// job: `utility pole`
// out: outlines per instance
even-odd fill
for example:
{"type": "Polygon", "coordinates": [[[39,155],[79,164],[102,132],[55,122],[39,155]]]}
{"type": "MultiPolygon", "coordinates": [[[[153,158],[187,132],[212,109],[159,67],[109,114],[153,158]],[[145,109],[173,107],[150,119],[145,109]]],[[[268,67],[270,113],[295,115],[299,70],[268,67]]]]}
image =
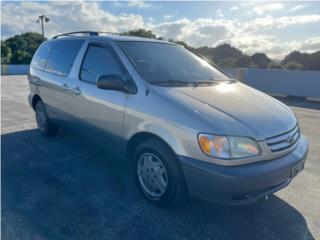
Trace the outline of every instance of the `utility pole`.
{"type": "Polygon", "coordinates": [[[49,18],[44,15],[40,15],[38,18],[37,23],[40,23],[41,25],[42,35],[42,39],[44,39],[44,22],[49,22],[50,20],[49,18]]]}

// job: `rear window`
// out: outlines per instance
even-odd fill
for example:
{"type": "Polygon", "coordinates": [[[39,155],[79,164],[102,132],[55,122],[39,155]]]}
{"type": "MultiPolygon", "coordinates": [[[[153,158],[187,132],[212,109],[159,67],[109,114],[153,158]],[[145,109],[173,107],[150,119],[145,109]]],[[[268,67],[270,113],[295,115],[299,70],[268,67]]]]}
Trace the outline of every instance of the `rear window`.
{"type": "Polygon", "coordinates": [[[59,40],[61,41],[56,41],[51,43],[49,56],[46,65],[45,70],[48,72],[61,76],[67,76],[70,72],[75,59],[78,53],[84,42],[84,40],[59,40]]]}
{"type": "Polygon", "coordinates": [[[45,68],[45,66],[49,52],[50,48],[50,44],[48,43],[43,43],[36,52],[33,58],[31,63],[31,67],[41,70],[44,70],[45,68]]]}

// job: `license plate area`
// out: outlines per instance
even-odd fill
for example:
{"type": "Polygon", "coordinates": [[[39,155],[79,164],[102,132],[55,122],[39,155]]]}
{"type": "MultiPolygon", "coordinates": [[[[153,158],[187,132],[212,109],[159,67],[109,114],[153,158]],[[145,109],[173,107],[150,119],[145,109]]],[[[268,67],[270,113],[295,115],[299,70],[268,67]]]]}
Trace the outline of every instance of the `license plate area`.
{"type": "Polygon", "coordinates": [[[297,165],[296,166],[292,168],[291,173],[291,178],[293,178],[299,174],[304,168],[304,164],[305,162],[303,161],[297,165]]]}

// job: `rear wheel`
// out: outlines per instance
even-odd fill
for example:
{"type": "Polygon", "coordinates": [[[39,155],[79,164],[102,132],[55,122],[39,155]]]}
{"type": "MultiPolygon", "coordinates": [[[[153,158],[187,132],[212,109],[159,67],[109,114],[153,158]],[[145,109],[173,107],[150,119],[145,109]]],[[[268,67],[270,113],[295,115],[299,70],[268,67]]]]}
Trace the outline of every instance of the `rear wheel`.
{"type": "Polygon", "coordinates": [[[186,194],[186,186],[182,172],[176,156],[166,144],[157,139],[149,139],[139,145],[134,153],[134,166],[136,181],[141,192],[148,201],[157,206],[171,206],[176,204],[185,198],[186,194]]]}
{"type": "Polygon", "coordinates": [[[35,108],[36,122],[39,130],[42,135],[47,137],[51,137],[55,136],[58,132],[59,131],[59,127],[51,122],[46,113],[44,104],[43,103],[40,99],[36,104],[35,108]]]}

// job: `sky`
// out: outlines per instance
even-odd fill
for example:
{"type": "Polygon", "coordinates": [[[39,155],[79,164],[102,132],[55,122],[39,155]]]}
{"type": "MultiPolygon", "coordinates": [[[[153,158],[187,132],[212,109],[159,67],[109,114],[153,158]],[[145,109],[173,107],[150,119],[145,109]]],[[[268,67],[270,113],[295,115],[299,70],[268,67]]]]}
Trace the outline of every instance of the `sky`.
{"type": "Polygon", "coordinates": [[[141,28],[153,31],[156,35],[169,39],[182,40],[195,47],[205,46],[214,47],[223,43],[228,43],[249,55],[258,52],[263,52],[273,59],[281,59],[287,54],[294,50],[305,52],[312,52],[320,50],[320,2],[304,1],[286,1],[280,2],[270,1],[266,2],[260,1],[249,2],[233,1],[210,1],[205,2],[199,1],[145,1],[136,0],[132,1],[106,1],[102,2],[82,1],[52,1],[48,2],[6,1],[1,3],[1,40],[28,31],[41,32],[40,24],[36,22],[39,15],[44,14],[51,19],[45,26],[45,34],[48,38],[61,33],[82,30],[94,30],[120,32],[141,28]]]}

